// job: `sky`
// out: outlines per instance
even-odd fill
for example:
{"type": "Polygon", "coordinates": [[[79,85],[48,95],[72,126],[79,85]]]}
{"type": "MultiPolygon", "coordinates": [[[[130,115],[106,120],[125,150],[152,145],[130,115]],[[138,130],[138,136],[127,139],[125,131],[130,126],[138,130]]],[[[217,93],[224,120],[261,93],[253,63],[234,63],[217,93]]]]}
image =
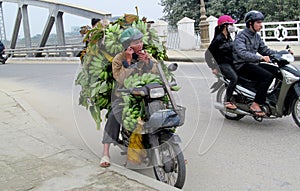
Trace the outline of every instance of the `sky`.
{"type": "MultiPolygon", "coordinates": [[[[135,14],[135,6],[138,6],[139,10],[139,15],[147,17],[149,21],[150,20],[156,21],[163,17],[163,7],[159,5],[160,0],[55,0],[53,1],[68,3],[80,6],[99,10],[107,12],[112,14],[112,16],[121,16],[125,13],[131,13],[135,14]]],[[[48,17],[48,9],[31,6],[28,6],[29,20],[31,36],[42,33],[45,24],[48,17]]],[[[11,38],[17,12],[18,5],[14,3],[3,2],[2,6],[4,15],[6,34],[8,40],[12,39],[11,38]]],[[[77,26],[90,25],[90,19],[83,18],[65,13],[63,16],[64,22],[64,26],[65,32],[70,32],[73,26],[77,26]]],[[[23,37],[23,28],[21,23],[19,37],[23,37]]],[[[52,30],[55,34],[55,24],[52,30]]]]}

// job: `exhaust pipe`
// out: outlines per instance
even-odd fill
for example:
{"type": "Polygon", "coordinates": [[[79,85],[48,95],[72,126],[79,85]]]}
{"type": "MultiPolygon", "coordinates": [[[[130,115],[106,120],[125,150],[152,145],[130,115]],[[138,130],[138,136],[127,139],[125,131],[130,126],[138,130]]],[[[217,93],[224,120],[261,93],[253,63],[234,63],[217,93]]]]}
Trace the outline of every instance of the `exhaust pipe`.
{"type": "Polygon", "coordinates": [[[228,109],[221,103],[217,102],[218,103],[214,103],[214,106],[215,108],[224,112],[228,112],[241,115],[251,115],[251,113],[244,111],[238,108],[234,110],[228,109]]]}

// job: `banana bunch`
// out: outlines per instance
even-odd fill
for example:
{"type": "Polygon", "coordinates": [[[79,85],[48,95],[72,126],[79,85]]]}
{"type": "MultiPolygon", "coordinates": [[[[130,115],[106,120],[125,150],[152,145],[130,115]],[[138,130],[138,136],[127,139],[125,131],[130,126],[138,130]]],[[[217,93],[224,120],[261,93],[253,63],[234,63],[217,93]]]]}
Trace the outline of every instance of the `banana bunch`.
{"type": "Polygon", "coordinates": [[[139,21],[135,22],[137,21],[133,22],[132,27],[135,28],[139,29],[143,34],[144,35],[142,39],[144,44],[149,44],[149,40],[150,38],[147,25],[146,23],[140,20],[139,21]]]}
{"type": "Polygon", "coordinates": [[[89,45],[87,53],[84,57],[84,61],[82,71],[78,75],[76,81],[75,80],[76,85],[81,85],[82,88],[80,92],[79,104],[85,106],[90,112],[97,126],[98,130],[102,121],[101,114],[102,110],[111,110],[111,93],[114,87],[114,79],[113,81],[111,62],[108,58],[106,51],[100,50],[97,46],[99,45],[89,45]],[[96,55],[95,51],[99,51],[96,55]]]}
{"type": "MultiPolygon", "coordinates": [[[[124,128],[131,132],[135,130],[138,120],[138,118],[144,119],[145,111],[145,107],[141,97],[125,94],[122,97],[124,102],[124,106],[122,114],[122,117],[124,128]]],[[[127,90],[128,89],[136,87],[140,87],[146,84],[154,83],[158,83],[162,84],[162,82],[159,75],[148,73],[144,73],[140,76],[137,72],[136,74],[130,76],[124,80],[124,86],[127,90]]]]}
{"type": "Polygon", "coordinates": [[[162,82],[159,75],[154,74],[150,73],[144,73],[140,76],[137,72],[136,74],[130,76],[124,80],[124,86],[126,89],[130,89],[131,88],[143,86],[143,85],[153,83],[157,83],[162,84],[162,82]]]}
{"type": "Polygon", "coordinates": [[[144,148],[142,141],[142,136],[141,131],[142,133],[143,122],[140,117],[136,120],[138,120],[137,126],[133,133],[132,134],[129,139],[129,144],[127,152],[127,160],[135,164],[139,164],[143,161],[141,160],[147,156],[147,153],[145,149],[144,148]]]}
{"type": "MultiPolygon", "coordinates": [[[[111,94],[114,87],[114,81],[112,73],[112,60],[115,55],[123,50],[123,48],[119,40],[124,28],[132,26],[139,29],[144,35],[143,39],[145,48],[150,45],[152,51],[148,52],[157,60],[163,60],[167,58],[166,55],[165,48],[160,45],[156,31],[148,28],[146,21],[138,20],[138,16],[131,15],[127,16],[125,13],[125,17],[120,18],[115,22],[108,25],[104,25],[100,24],[86,33],[84,40],[89,42],[86,52],[83,57],[82,72],[81,70],[76,79],[75,84],[81,86],[81,89],[79,99],[79,104],[83,106],[90,111],[92,116],[96,123],[99,130],[101,122],[101,110],[111,110],[111,94]]],[[[123,99],[127,100],[124,107],[123,116],[125,127],[132,131],[136,128],[138,117],[144,118],[144,111],[145,107],[142,103],[141,98],[124,95],[123,99]]],[[[156,82],[158,83],[162,83],[159,76],[152,74],[144,74],[140,76],[136,74],[125,80],[125,87],[127,88],[143,86],[143,85],[156,82]]],[[[166,68],[163,63],[162,64],[163,68],[166,68]]]]}
{"type": "Polygon", "coordinates": [[[124,107],[122,112],[122,116],[123,124],[124,128],[130,132],[133,132],[136,127],[138,120],[136,120],[140,117],[144,117],[143,106],[140,98],[134,97],[131,95],[124,95],[123,97],[124,103],[124,107]]]}
{"type": "Polygon", "coordinates": [[[110,54],[115,55],[123,50],[123,47],[121,43],[120,42],[120,36],[123,31],[123,29],[121,29],[119,23],[118,25],[117,23],[113,25],[111,23],[105,31],[105,39],[104,44],[105,48],[110,54]]]}

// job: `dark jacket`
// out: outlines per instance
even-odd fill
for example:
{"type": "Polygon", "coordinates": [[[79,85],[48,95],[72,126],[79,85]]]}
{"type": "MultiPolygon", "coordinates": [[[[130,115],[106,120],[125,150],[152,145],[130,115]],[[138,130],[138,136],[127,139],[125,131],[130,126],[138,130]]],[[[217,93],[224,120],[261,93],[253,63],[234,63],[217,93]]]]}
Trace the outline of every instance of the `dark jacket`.
{"type": "Polygon", "coordinates": [[[237,34],[234,41],[234,50],[233,48],[234,64],[235,68],[237,69],[241,68],[244,64],[245,63],[249,63],[258,64],[261,58],[262,57],[256,54],[257,53],[258,53],[263,56],[269,56],[272,54],[276,53],[276,51],[269,49],[265,44],[258,33],[252,31],[248,28],[245,28],[245,29],[237,34]]]}
{"type": "Polygon", "coordinates": [[[0,54],[5,48],[4,44],[0,41],[0,54]]]}
{"type": "Polygon", "coordinates": [[[226,38],[223,33],[220,33],[213,39],[206,52],[205,53],[205,58],[208,65],[211,69],[215,69],[218,68],[218,65],[223,64],[228,64],[232,65],[233,63],[233,58],[232,54],[233,48],[233,42],[231,38],[226,38]]]}

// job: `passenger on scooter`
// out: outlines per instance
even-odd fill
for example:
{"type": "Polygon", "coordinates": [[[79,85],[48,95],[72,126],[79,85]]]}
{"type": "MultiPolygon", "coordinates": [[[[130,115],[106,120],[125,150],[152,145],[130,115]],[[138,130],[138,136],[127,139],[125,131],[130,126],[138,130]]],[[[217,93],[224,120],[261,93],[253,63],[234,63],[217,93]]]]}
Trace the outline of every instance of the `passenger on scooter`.
{"type": "MultiPolygon", "coordinates": [[[[112,70],[114,79],[117,81],[117,85],[116,89],[122,88],[125,80],[129,76],[138,71],[149,72],[154,73],[158,73],[157,66],[156,67],[157,61],[143,49],[143,43],[142,39],[143,35],[138,29],[134,28],[126,28],[121,35],[120,40],[125,50],[115,56],[112,62],[112,70]]],[[[121,96],[117,92],[113,92],[111,100],[112,100],[112,111],[108,114],[108,119],[105,126],[102,143],[103,145],[103,157],[101,158],[100,167],[108,167],[110,164],[110,158],[109,149],[111,143],[117,144],[118,139],[120,131],[120,125],[122,122],[122,114],[123,106],[119,104],[123,102],[123,101],[121,96]]]]}
{"type": "Polygon", "coordinates": [[[232,95],[235,87],[237,83],[238,77],[233,66],[233,57],[232,53],[233,49],[233,42],[230,33],[235,32],[235,27],[232,25],[237,22],[231,17],[227,15],[219,16],[218,22],[218,26],[215,27],[214,37],[205,54],[205,58],[208,65],[212,70],[213,74],[217,75],[219,71],[228,79],[230,80],[226,92],[226,98],[225,107],[228,109],[235,109],[237,108],[235,104],[231,102],[232,95]]]}
{"type": "Polygon", "coordinates": [[[234,48],[233,52],[234,60],[234,65],[238,75],[240,76],[257,82],[257,89],[256,95],[250,109],[253,113],[255,115],[259,117],[263,117],[267,114],[262,110],[260,106],[265,103],[268,89],[272,82],[274,77],[278,75],[278,70],[274,66],[266,64],[258,64],[262,61],[269,63],[271,58],[269,56],[277,52],[267,47],[261,37],[258,33],[262,28],[262,23],[264,19],[264,15],[258,11],[252,10],[245,15],[246,28],[242,31],[237,34],[234,41],[234,48]]]}

